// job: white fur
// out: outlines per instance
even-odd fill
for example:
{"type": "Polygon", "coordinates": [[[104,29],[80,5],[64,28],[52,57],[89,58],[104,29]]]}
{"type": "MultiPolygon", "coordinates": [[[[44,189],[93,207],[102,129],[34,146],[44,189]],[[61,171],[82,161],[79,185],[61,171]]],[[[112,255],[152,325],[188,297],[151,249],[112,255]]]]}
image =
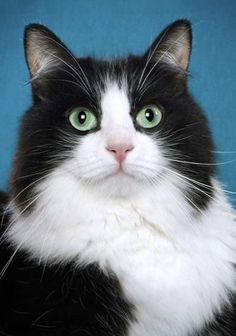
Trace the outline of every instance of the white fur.
{"type": "Polygon", "coordinates": [[[228,290],[235,290],[235,274],[231,263],[236,261],[235,248],[236,238],[235,216],[222,193],[218,184],[214,181],[217,192],[208,209],[196,217],[183,194],[186,187],[182,181],[162,168],[168,165],[158,145],[150,137],[135,131],[129,115],[129,103],[124,90],[113,84],[109,84],[102,100],[103,118],[101,131],[85,136],[80,144],[75,148],[73,158],[69,159],[37,186],[37,202],[31,214],[20,213],[13,202],[11,208],[13,223],[7,237],[16,246],[23,246],[35,257],[45,262],[62,261],[77,259],[78,264],[96,262],[105,270],[110,269],[117,275],[127,298],[135,305],[137,321],[132,323],[129,330],[129,336],[187,336],[189,332],[200,328],[219,311],[228,300],[228,290]],[[136,146],[124,162],[123,171],[119,171],[118,164],[113,157],[105,148],[107,141],[116,141],[124,136],[136,146]],[[161,177],[156,179],[155,170],[161,177]],[[149,166],[143,166],[144,162],[149,162],[149,166]]]}

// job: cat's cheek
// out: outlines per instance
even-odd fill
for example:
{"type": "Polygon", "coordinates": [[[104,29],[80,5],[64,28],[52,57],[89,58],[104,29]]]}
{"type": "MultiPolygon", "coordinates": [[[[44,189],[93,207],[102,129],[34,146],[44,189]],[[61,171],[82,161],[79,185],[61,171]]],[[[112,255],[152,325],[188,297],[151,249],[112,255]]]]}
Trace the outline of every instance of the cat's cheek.
{"type": "Polygon", "coordinates": [[[95,132],[81,137],[80,141],[75,145],[70,159],[67,161],[66,166],[73,169],[76,176],[80,179],[86,179],[97,180],[104,177],[115,173],[119,167],[118,163],[114,159],[107,151],[103,140],[101,136],[100,132],[95,132]]]}
{"type": "Polygon", "coordinates": [[[127,159],[124,163],[124,172],[130,173],[134,176],[137,175],[137,179],[140,180],[140,174],[142,174],[144,180],[150,178],[154,178],[161,174],[168,166],[168,162],[164,154],[163,148],[163,144],[158,140],[154,140],[151,136],[137,132],[136,139],[136,145],[134,150],[130,154],[127,159]]]}

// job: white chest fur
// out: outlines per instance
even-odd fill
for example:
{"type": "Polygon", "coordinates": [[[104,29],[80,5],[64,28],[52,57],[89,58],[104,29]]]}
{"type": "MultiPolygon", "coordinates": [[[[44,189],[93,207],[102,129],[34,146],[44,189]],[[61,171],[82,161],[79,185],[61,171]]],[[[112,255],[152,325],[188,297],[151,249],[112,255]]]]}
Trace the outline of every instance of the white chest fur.
{"type": "Polygon", "coordinates": [[[15,221],[9,233],[9,238],[18,246],[23,246],[45,261],[75,258],[78,254],[80,263],[98,262],[103,269],[111,269],[118,277],[127,298],[135,305],[137,321],[130,326],[129,336],[187,336],[189,332],[202,327],[207,320],[227,302],[228,291],[234,288],[234,271],[231,263],[236,261],[235,252],[235,227],[233,212],[219,191],[218,198],[203,215],[198,217],[191,216],[189,207],[181,195],[180,190],[172,185],[158,186],[158,193],[144,191],[141,197],[134,196],[128,199],[112,199],[101,197],[71,180],[73,178],[56,174],[39,187],[42,193],[32,214],[25,216],[17,214],[17,210],[13,206],[12,210],[15,221]]]}

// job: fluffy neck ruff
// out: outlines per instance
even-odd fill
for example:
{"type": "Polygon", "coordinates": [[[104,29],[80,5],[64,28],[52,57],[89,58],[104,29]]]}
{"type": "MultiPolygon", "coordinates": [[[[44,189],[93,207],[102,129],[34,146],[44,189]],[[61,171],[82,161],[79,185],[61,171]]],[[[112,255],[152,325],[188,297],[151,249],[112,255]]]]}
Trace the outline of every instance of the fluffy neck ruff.
{"type": "Polygon", "coordinates": [[[66,175],[65,170],[59,170],[39,185],[35,207],[25,214],[19,212],[13,202],[11,205],[12,223],[7,234],[10,241],[18,249],[22,248],[30,253],[29,255],[44,263],[66,262],[74,259],[79,265],[97,262],[104,271],[111,270],[116,274],[128,299],[136,306],[137,321],[130,326],[130,336],[146,335],[177,336],[187,335],[191,330],[199,330],[218,313],[229,300],[229,296],[235,287],[235,274],[233,266],[236,260],[235,251],[235,215],[225,199],[217,182],[213,181],[215,196],[205,210],[197,215],[184,197],[180,187],[169,181],[159,185],[151,191],[147,188],[141,193],[125,198],[111,198],[103,196],[80,183],[75,184],[72,175],[66,175]]]}

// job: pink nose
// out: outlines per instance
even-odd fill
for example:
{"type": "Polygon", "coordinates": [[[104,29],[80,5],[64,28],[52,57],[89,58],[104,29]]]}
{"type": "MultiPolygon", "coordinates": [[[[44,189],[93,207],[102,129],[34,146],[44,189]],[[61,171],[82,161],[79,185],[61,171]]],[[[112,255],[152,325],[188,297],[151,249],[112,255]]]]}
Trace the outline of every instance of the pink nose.
{"type": "Polygon", "coordinates": [[[130,144],[111,144],[107,146],[106,149],[113,154],[116,160],[120,163],[121,163],[125,160],[127,153],[133,150],[134,146],[130,144]]]}

